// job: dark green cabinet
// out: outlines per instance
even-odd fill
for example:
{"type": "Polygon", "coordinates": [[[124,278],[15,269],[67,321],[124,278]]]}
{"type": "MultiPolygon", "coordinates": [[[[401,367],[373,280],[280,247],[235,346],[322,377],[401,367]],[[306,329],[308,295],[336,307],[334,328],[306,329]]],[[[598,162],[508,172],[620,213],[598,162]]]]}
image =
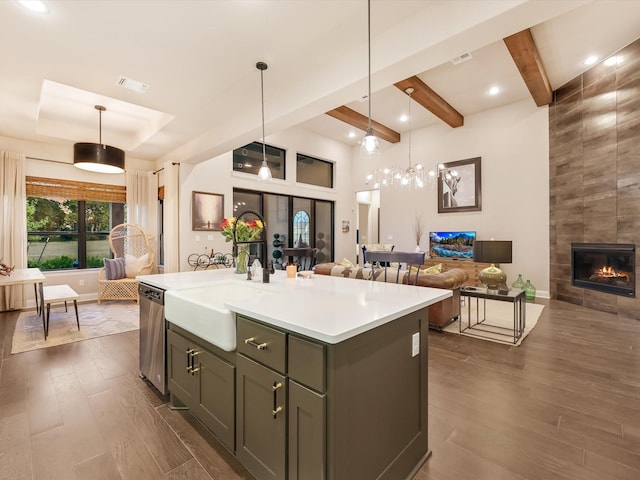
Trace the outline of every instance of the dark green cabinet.
{"type": "Polygon", "coordinates": [[[210,350],[192,338],[169,330],[167,338],[169,387],[174,404],[176,399],[190,409],[229,449],[234,450],[235,445],[235,366],[216,355],[210,350]]]}
{"type": "Polygon", "coordinates": [[[305,480],[326,478],[326,395],[324,391],[326,384],[325,345],[307,340],[238,315],[237,322],[238,353],[237,358],[237,456],[259,480],[274,479],[305,480]]]}
{"type": "Polygon", "coordinates": [[[169,387],[174,405],[184,404],[234,453],[239,461],[259,480],[393,480],[411,478],[429,456],[428,439],[428,309],[424,308],[334,344],[326,343],[236,314],[237,350],[228,353],[171,324],[168,333],[168,365],[169,387]]]}
{"type": "Polygon", "coordinates": [[[289,480],[324,480],[326,476],[326,457],[325,453],[326,431],[326,420],[325,413],[326,395],[315,392],[289,379],[288,440],[288,450],[289,454],[288,468],[289,480]]]}
{"type": "Polygon", "coordinates": [[[238,458],[259,480],[270,479],[286,479],[286,461],[287,390],[288,386],[286,377],[238,353],[237,360],[237,449],[236,454],[238,458]]]}

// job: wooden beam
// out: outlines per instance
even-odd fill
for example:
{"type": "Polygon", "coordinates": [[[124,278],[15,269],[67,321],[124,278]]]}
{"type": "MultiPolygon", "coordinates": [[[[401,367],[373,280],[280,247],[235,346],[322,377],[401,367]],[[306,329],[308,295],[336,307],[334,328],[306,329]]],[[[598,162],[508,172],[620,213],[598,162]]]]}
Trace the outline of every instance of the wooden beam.
{"type": "Polygon", "coordinates": [[[542,106],[550,104],[552,100],[552,90],[532,35],[530,29],[526,29],[503,39],[519,71],[537,106],[542,106]]]}
{"type": "MultiPolygon", "coordinates": [[[[368,117],[357,112],[345,106],[341,106],[325,113],[326,114],[353,126],[366,132],[368,125],[368,117]]],[[[391,143],[396,143],[400,142],[401,134],[373,120],[371,122],[371,126],[375,134],[378,138],[383,139],[391,143]]]]}
{"type": "Polygon", "coordinates": [[[407,88],[414,88],[411,98],[421,105],[450,126],[454,128],[459,127],[464,125],[464,117],[454,108],[419,78],[416,75],[394,84],[399,89],[406,92],[407,88]]]}

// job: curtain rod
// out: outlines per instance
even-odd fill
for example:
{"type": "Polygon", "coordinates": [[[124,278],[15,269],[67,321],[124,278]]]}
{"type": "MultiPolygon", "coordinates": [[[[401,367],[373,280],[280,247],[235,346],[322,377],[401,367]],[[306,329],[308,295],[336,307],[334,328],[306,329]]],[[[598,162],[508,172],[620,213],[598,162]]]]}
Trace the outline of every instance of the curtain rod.
{"type": "Polygon", "coordinates": [[[49,162],[54,163],[58,163],[68,165],[73,165],[72,163],[68,162],[61,161],[49,159],[42,158],[29,156],[25,156],[26,159],[33,160],[49,162]]]}

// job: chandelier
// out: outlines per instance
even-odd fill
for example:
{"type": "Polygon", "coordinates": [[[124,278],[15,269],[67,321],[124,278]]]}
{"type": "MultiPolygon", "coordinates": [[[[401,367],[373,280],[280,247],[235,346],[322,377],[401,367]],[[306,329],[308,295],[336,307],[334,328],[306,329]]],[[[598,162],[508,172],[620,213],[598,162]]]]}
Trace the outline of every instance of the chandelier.
{"type": "Polygon", "coordinates": [[[414,91],[410,86],[405,91],[409,99],[409,125],[408,136],[409,165],[406,169],[398,166],[380,168],[366,176],[366,185],[370,184],[376,189],[383,187],[395,187],[419,189],[424,187],[426,178],[430,178],[423,166],[420,164],[412,165],[411,158],[411,96],[414,91]]]}

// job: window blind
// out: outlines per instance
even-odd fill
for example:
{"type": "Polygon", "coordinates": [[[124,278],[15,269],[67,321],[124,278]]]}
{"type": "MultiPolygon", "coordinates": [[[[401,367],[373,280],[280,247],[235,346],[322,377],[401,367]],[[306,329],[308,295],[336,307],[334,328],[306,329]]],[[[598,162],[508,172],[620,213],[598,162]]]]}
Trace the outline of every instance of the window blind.
{"type": "Polygon", "coordinates": [[[77,200],[126,203],[126,187],[122,186],[75,181],[40,177],[26,176],[26,193],[27,197],[40,197],[45,198],[54,196],[77,200]]]}

